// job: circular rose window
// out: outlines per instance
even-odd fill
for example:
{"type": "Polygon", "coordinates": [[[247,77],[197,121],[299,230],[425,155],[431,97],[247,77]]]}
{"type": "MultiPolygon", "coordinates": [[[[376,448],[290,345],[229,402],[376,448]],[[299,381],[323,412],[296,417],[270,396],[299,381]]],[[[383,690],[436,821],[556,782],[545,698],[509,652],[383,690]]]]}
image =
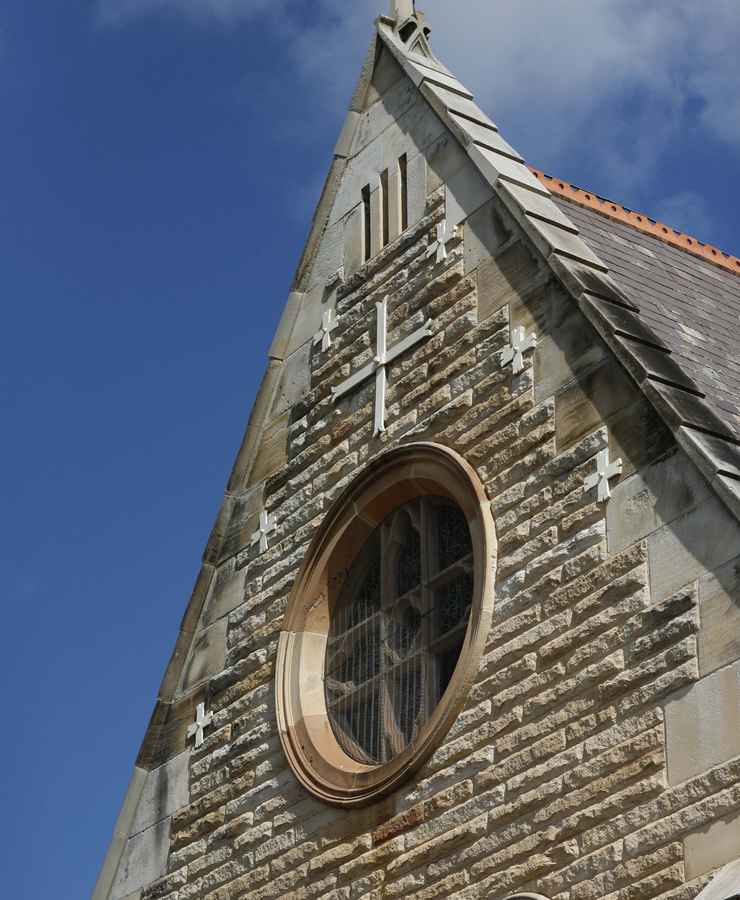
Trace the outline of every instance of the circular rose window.
{"type": "Polygon", "coordinates": [[[299,780],[316,796],[336,804],[365,804],[394,789],[429,757],[454,721],[477,670],[492,610],[495,544],[489,506],[474,471],[460,456],[435,444],[405,446],[384,456],[359,478],[332,508],[311,547],[291,597],[279,646],[276,676],[277,710],[283,747],[299,780]]]}
{"type": "Polygon", "coordinates": [[[440,702],[457,665],[470,616],[473,594],[473,555],[469,527],[461,509],[443,497],[420,497],[393,510],[373,533],[348,572],[346,582],[331,615],[324,670],[326,708],[336,739],[348,755],[361,763],[387,763],[411,744],[440,702]]]}

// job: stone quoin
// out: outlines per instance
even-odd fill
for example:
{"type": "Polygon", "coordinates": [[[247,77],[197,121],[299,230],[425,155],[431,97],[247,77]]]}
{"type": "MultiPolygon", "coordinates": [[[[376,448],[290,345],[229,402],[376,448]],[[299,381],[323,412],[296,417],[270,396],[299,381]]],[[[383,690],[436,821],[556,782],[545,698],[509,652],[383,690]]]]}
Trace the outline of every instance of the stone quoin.
{"type": "Polygon", "coordinates": [[[629,210],[529,168],[461,82],[433,54],[430,25],[412,0],[394,0],[378,21],[266,366],[266,370],[140,751],[92,900],[387,900],[473,900],[731,900],[740,894],[740,305],[738,260],[629,210]]]}

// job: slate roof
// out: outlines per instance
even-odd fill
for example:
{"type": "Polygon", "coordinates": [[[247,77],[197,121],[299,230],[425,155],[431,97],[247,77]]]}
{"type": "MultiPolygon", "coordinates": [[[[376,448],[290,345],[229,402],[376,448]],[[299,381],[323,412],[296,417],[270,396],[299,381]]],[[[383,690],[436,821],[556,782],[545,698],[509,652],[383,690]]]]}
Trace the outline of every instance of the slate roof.
{"type": "Polygon", "coordinates": [[[598,211],[560,194],[554,193],[553,200],[579,229],[584,240],[608,265],[613,278],[640,310],[640,315],[670,349],[675,360],[696,382],[717,414],[740,439],[740,275],[598,211]]]}

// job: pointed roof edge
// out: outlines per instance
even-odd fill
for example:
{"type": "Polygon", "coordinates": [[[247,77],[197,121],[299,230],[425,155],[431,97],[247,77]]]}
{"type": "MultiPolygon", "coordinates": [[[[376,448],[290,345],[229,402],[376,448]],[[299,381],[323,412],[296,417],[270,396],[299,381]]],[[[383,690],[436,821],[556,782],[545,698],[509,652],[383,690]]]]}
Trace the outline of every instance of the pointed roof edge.
{"type": "Polygon", "coordinates": [[[409,55],[391,28],[381,18],[377,24],[380,38],[441,119],[455,135],[482,176],[547,262],[549,267],[673,433],[676,442],[685,451],[735,517],[740,521],[740,443],[731,428],[718,416],[697,384],[676,362],[669,349],[641,317],[639,309],[610,276],[607,264],[581,239],[577,226],[555,204],[547,184],[529,169],[520,156],[502,138],[497,128],[475,103],[472,94],[455,76],[448,76],[409,55]]]}
{"type": "MultiPolygon", "coordinates": [[[[500,135],[497,127],[474,101],[474,95],[434,57],[412,56],[400,38],[393,18],[382,16],[376,20],[376,28],[300,258],[290,294],[268,356],[267,369],[258,390],[222,504],[203,555],[203,563],[183,618],[171,659],[167,667],[124,801],[91,900],[108,900],[148,772],[157,766],[148,763],[148,748],[157,747],[173,707],[179,678],[197,631],[197,625],[218,565],[224,562],[221,552],[231,511],[251,472],[257,447],[282,373],[285,352],[302,301],[301,289],[327,225],[330,213],[348,158],[381,40],[445,125],[453,133],[488,184],[547,262],[549,267],[670,428],[677,441],[738,520],[740,516],[740,444],[707,403],[706,396],[672,359],[670,351],[640,317],[638,308],[610,277],[608,266],[579,238],[579,229],[556,206],[547,185],[534,174],[519,155],[500,135]]],[[[203,685],[192,690],[190,697],[204,694],[203,685]]]]}
{"type": "MultiPolygon", "coordinates": [[[[236,499],[248,482],[259,444],[280,380],[289,341],[298,316],[303,296],[300,289],[313,261],[320,241],[324,233],[335,197],[346,167],[352,142],[374,71],[379,44],[377,30],[373,35],[334,153],[333,159],[317,205],[293,280],[293,286],[268,353],[267,367],[257,392],[243,437],[228,482],[225,494],[203,553],[201,568],[181,622],[174,648],[161,682],[151,717],[146,729],[129,784],[92,895],[92,900],[108,900],[110,895],[142,794],[148,773],[159,765],[151,763],[152,749],[156,749],[165,730],[175,702],[177,686],[197,632],[197,627],[219,563],[229,521],[236,499]]],[[[204,693],[201,685],[193,690],[192,695],[204,693]]]]}
{"type": "Polygon", "coordinates": [[[309,232],[295,272],[292,284],[292,291],[300,291],[313,261],[320,241],[325,231],[334,201],[346,167],[355,133],[358,126],[375,67],[379,46],[376,32],[372,37],[361,71],[357,86],[354,92],[334,150],[333,159],[309,228],[309,232]]]}

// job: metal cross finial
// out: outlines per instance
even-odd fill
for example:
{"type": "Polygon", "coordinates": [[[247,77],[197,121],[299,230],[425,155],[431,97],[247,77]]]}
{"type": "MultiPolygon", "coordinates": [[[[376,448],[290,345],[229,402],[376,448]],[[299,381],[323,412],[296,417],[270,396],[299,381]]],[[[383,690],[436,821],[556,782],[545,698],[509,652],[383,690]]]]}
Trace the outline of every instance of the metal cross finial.
{"type": "Polygon", "coordinates": [[[455,226],[450,233],[447,220],[445,219],[436,226],[436,240],[429,247],[426,254],[428,258],[436,254],[436,263],[438,264],[447,259],[448,254],[447,245],[457,237],[458,230],[455,226]]]}
{"type": "Polygon", "coordinates": [[[513,329],[511,335],[511,343],[504,351],[501,364],[502,368],[513,362],[513,370],[514,374],[519,374],[524,371],[524,353],[537,348],[537,336],[533,333],[527,336],[524,328],[520,326],[513,329]]]}
{"type": "Polygon", "coordinates": [[[387,381],[387,366],[404,353],[432,335],[430,319],[423,326],[407,336],[390,349],[387,348],[387,298],[376,304],[377,322],[376,355],[373,360],[332,391],[335,402],[352,391],[366,380],[374,375],[376,379],[375,412],[375,436],[385,431],[385,404],[387,381]]]}
{"type": "Polygon", "coordinates": [[[189,739],[195,738],[194,745],[196,749],[202,746],[204,742],[204,730],[212,724],[213,716],[212,712],[205,713],[205,703],[197,703],[196,721],[188,727],[187,735],[189,739]]]}
{"type": "Polygon", "coordinates": [[[331,332],[335,330],[338,324],[336,318],[335,311],[331,308],[324,311],[322,317],[322,324],[321,329],[314,337],[314,344],[321,344],[322,352],[326,352],[332,344],[331,332]]]}
{"type": "Polygon", "coordinates": [[[611,492],[609,482],[610,479],[622,474],[623,468],[623,462],[621,457],[611,464],[609,460],[609,449],[604,449],[597,454],[597,471],[585,479],[584,484],[584,488],[585,492],[589,492],[598,486],[598,502],[603,503],[607,502],[611,496],[611,492]]]}
{"type": "Polygon", "coordinates": [[[265,553],[269,548],[269,543],[268,536],[276,530],[275,518],[265,511],[260,512],[260,519],[259,526],[252,536],[252,545],[259,543],[260,553],[265,553]]]}

